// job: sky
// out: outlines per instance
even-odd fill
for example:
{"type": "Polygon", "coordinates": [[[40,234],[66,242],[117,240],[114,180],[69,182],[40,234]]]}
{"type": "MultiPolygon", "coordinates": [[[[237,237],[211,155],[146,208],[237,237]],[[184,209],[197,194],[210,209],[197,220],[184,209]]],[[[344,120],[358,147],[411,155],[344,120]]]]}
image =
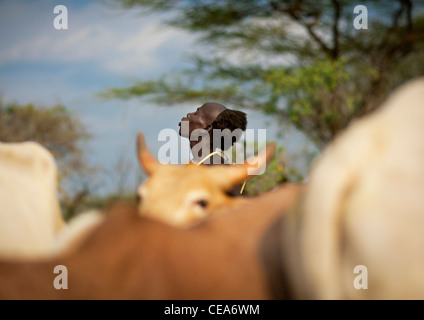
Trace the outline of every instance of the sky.
{"type": "MultiPolygon", "coordinates": [[[[81,119],[92,137],[85,148],[88,164],[102,169],[103,176],[99,181],[96,193],[105,194],[116,191],[116,168],[125,161],[130,168],[128,188],[134,188],[140,181],[140,169],[136,163],[135,150],[135,138],[138,131],[145,133],[147,144],[156,156],[164,142],[157,139],[161,130],[167,128],[177,129],[181,117],[196,109],[198,105],[188,104],[165,107],[152,104],[140,99],[104,101],[97,97],[98,93],[112,87],[121,87],[129,85],[135,80],[144,80],[157,78],[164,74],[184,69],[189,63],[187,56],[199,48],[193,35],[171,27],[164,27],[161,23],[163,17],[159,15],[141,15],[137,9],[126,10],[111,5],[110,1],[40,0],[0,0],[0,96],[4,102],[33,103],[42,106],[51,106],[61,103],[81,119]],[[56,5],[65,5],[68,12],[68,29],[55,29],[53,21],[57,15],[53,12],[56,5]]],[[[300,152],[304,149],[304,136],[292,129],[287,127],[281,137],[277,135],[280,127],[273,118],[256,111],[240,109],[247,113],[249,129],[266,128],[268,140],[277,140],[279,144],[284,146],[293,161],[292,166],[299,165],[300,152]]],[[[188,141],[182,139],[179,143],[186,147],[188,141]]],[[[217,101],[229,107],[238,107],[229,105],[223,101],[217,101]]],[[[313,148],[309,145],[309,151],[313,152],[313,148]]]]}

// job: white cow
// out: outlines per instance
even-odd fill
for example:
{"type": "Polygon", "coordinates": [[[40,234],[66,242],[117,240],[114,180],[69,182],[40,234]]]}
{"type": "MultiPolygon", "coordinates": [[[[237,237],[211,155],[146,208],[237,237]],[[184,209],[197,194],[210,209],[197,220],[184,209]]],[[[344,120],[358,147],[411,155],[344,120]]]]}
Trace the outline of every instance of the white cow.
{"type": "Polygon", "coordinates": [[[65,223],[58,200],[58,175],[55,160],[52,154],[40,144],[33,142],[23,142],[21,143],[0,143],[0,257],[13,258],[35,258],[46,257],[76,247],[92,227],[96,226],[103,218],[102,214],[96,211],[92,211],[86,214],[81,214],[69,223],[65,223]]]}
{"type": "Polygon", "coordinates": [[[287,277],[291,283],[293,297],[328,299],[424,299],[424,77],[410,82],[399,88],[376,112],[354,123],[327,148],[315,165],[300,210],[287,218],[282,232],[285,258],[291,272],[287,277]]]}
{"type": "Polygon", "coordinates": [[[44,147],[34,142],[25,142],[21,143],[0,143],[0,255],[8,257],[38,257],[47,253],[56,234],[64,226],[64,222],[57,197],[57,170],[54,158],[44,147]]]}

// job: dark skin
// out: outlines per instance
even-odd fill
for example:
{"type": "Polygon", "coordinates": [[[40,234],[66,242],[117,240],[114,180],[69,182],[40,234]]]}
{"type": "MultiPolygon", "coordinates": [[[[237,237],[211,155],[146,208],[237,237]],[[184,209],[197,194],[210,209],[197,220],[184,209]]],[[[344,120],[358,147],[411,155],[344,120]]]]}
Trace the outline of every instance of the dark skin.
{"type": "MultiPolygon", "coordinates": [[[[203,137],[200,137],[196,140],[190,140],[190,145],[194,158],[194,162],[199,162],[206,156],[215,151],[210,141],[210,134],[212,130],[212,123],[221,112],[227,109],[226,107],[217,103],[209,102],[204,104],[195,111],[187,114],[187,116],[182,118],[179,124],[180,128],[179,133],[182,137],[190,138],[194,130],[203,129],[205,134],[209,133],[203,137]],[[199,148],[200,152],[196,155],[192,148],[199,147],[203,144],[209,144],[208,152],[204,155],[201,148],[199,148]],[[186,121],[188,122],[188,130],[182,130],[181,122],[186,121]],[[187,131],[189,132],[182,132],[187,131]]],[[[221,155],[215,154],[210,158],[212,164],[229,164],[221,155]]],[[[233,187],[233,189],[229,191],[229,195],[235,196],[239,196],[242,184],[233,187]]]]}
{"type": "MultiPolygon", "coordinates": [[[[203,129],[210,134],[212,127],[212,123],[221,112],[227,109],[226,107],[222,105],[217,103],[210,102],[204,104],[200,107],[194,112],[188,113],[187,116],[182,118],[179,124],[180,128],[179,132],[180,136],[188,138],[192,135],[193,131],[199,129],[203,129]],[[180,124],[184,121],[188,121],[188,132],[183,132],[180,124]]],[[[208,153],[204,154],[201,152],[197,155],[193,153],[196,162],[198,162],[208,155],[214,151],[209,139],[205,137],[200,137],[196,140],[190,140],[190,148],[193,150],[194,147],[200,143],[209,143],[208,153]]],[[[216,155],[213,159],[212,163],[223,163],[222,156],[216,155]]]]}

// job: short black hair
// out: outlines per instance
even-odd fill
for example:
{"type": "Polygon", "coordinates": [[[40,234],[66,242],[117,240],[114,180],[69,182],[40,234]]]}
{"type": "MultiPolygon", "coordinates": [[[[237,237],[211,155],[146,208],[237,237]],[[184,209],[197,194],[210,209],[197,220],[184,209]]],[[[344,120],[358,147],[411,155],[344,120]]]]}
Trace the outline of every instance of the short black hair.
{"type": "Polygon", "coordinates": [[[222,111],[212,123],[212,133],[214,129],[224,130],[222,136],[216,138],[220,139],[221,150],[226,150],[230,148],[234,143],[240,139],[241,135],[241,131],[246,131],[247,121],[246,113],[236,110],[227,109],[222,111]],[[226,130],[223,129],[229,129],[230,133],[226,130]],[[234,131],[235,135],[231,135],[234,131]],[[236,129],[241,129],[237,131],[236,129]]]}

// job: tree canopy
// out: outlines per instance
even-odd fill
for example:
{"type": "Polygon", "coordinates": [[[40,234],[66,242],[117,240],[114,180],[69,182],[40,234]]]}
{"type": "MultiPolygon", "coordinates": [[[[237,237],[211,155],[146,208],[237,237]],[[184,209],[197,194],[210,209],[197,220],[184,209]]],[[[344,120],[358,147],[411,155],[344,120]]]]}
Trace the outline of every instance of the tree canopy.
{"type": "Polygon", "coordinates": [[[196,53],[191,55],[192,67],[177,74],[173,71],[158,78],[145,81],[138,81],[125,88],[111,88],[101,94],[103,97],[125,99],[135,97],[146,97],[157,103],[170,105],[189,101],[198,103],[212,100],[242,108],[258,109],[290,122],[307,135],[318,147],[322,147],[332,139],[354,119],[374,110],[396,86],[413,77],[424,74],[424,4],[423,0],[373,1],[363,1],[366,11],[353,12],[358,1],[346,0],[327,0],[323,1],[301,0],[297,1],[261,0],[222,0],[218,1],[202,0],[114,0],[124,8],[141,8],[144,13],[166,13],[163,23],[179,28],[198,35],[200,50],[190,48],[196,53]],[[367,19],[367,29],[356,29],[354,25],[355,18],[367,19]]]}
{"type": "Polygon", "coordinates": [[[58,161],[58,165],[60,165],[62,174],[67,175],[84,167],[82,156],[83,153],[81,143],[89,138],[89,136],[85,128],[78,118],[74,116],[63,106],[59,105],[47,108],[40,107],[30,103],[22,105],[15,103],[4,104],[0,99],[0,141],[5,142],[13,142],[34,141],[40,143],[49,150],[58,161]]]}

